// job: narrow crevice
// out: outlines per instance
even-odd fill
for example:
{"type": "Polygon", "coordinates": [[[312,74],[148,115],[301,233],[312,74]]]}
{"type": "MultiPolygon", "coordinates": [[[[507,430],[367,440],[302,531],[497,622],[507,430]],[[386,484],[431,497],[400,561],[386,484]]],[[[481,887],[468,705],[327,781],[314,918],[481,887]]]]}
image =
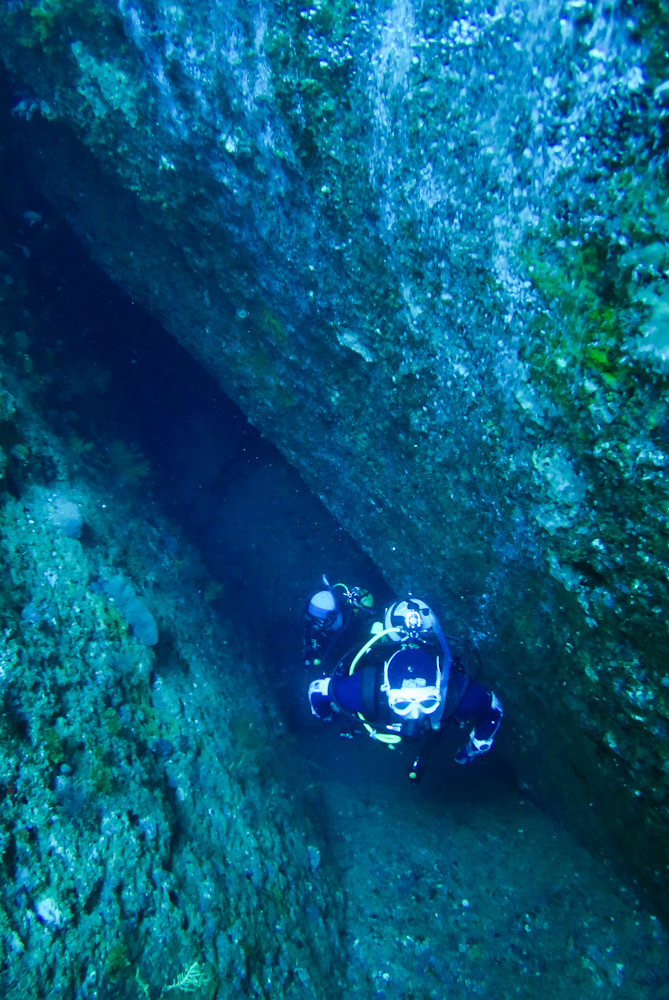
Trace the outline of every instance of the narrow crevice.
{"type": "Polygon", "coordinates": [[[14,353],[25,351],[42,412],[82,464],[107,471],[115,488],[134,491],[142,497],[149,521],[154,504],[171,514],[176,536],[164,540],[177,554],[181,538],[196,545],[213,580],[205,597],[215,606],[218,600],[268,645],[268,667],[279,698],[290,680],[290,703],[295,699],[295,685],[307,681],[299,674],[299,640],[303,603],[324,572],[370,588],[383,601],[391,592],[376,569],[274,446],[262,437],[210,376],[162,326],[93,263],[75,235],[41,194],[31,187],[17,157],[7,157],[4,164],[3,207],[12,242],[25,257],[35,309],[40,315],[40,337],[22,342],[20,317],[16,317],[14,353]]]}

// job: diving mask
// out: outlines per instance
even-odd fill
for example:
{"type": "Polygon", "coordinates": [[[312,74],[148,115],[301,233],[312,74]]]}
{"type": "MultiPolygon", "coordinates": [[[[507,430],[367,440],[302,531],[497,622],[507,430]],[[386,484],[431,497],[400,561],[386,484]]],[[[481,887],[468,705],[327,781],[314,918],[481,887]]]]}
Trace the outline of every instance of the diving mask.
{"type": "Polygon", "coordinates": [[[419,714],[429,715],[436,711],[441,704],[441,700],[438,688],[432,686],[428,687],[407,687],[399,689],[389,690],[387,694],[389,706],[393,712],[401,716],[406,717],[413,715],[415,718],[419,714]]]}

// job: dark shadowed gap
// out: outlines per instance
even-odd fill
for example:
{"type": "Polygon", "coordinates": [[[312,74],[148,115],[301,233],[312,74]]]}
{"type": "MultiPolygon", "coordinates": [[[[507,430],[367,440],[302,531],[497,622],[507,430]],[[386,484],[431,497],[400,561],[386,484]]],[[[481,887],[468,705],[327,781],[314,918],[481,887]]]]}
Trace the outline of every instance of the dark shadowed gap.
{"type": "MultiPolygon", "coordinates": [[[[351,584],[367,585],[384,601],[391,593],[377,570],[278,452],[250,423],[210,376],[143,308],[135,303],[91,261],[75,235],[26,180],[18,159],[5,160],[2,200],[15,244],[25,256],[37,298],[31,305],[40,312],[40,340],[24,345],[52,425],[84,462],[107,470],[116,488],[128,488],[143,497],[149,521],[154,502],[171,512],[184,537],[197,546],[212,577],[205,598],[226,603],[223,610],[266,641],[270,676],[287,717],[297,726],[307,721],[306,676],[301,659],[301,623],[305,601],[324,573],[351,584]]],[[[178,552],[179,537],[164,540],[178,552]]]]}

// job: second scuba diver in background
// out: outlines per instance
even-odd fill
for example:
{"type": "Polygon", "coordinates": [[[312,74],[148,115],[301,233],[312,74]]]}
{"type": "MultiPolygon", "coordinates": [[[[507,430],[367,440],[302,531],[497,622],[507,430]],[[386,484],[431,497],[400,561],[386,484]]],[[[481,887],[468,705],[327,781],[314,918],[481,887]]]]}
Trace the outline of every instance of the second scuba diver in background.
{"type": "Polygon", "coordinates": [[[490,749],[503,715],[502,704],[496,695],[471,678],[461,661],[453,656],[436,614],[424,601],[409,596],[386,607],[377,621],[369,592],[339,584],[332,588],[323,576],[324,588],[312,596],[305,616],[304,662],[326,675],[310,683],[308,695],[313,716],[328,722],[340,714],[358,721],[371,738],[392,746],[403,740],[420,741],[420,747],[409,770],[409,779],[417,782],[422,775],[426,754],[447,722],[471,727],[468,742],[456,752],[455,762],[464,766],[490,749]]]}

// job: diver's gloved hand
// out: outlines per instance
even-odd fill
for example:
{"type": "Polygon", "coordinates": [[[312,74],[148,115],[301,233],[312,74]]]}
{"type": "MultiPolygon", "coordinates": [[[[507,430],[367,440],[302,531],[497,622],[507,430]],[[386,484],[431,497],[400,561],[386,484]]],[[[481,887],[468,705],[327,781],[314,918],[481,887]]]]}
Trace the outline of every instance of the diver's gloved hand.
{"type": "Polygon", "coordinates": [[[455,763],[462,765],[468,764],[476,757],[488,751],[492,745],[492,739],[486,740],[478,740],[473,737],[471,737],[468,743],[457,752],[454,758],[455,763]]]}
{"type": "Polygon", "coordinates": [[[333,717],[332,703],[329,696],[330,678],[322,678],[311,682],[309,689],[308,694],[312,715],[323,721],[330,721],[333,717]]]}

